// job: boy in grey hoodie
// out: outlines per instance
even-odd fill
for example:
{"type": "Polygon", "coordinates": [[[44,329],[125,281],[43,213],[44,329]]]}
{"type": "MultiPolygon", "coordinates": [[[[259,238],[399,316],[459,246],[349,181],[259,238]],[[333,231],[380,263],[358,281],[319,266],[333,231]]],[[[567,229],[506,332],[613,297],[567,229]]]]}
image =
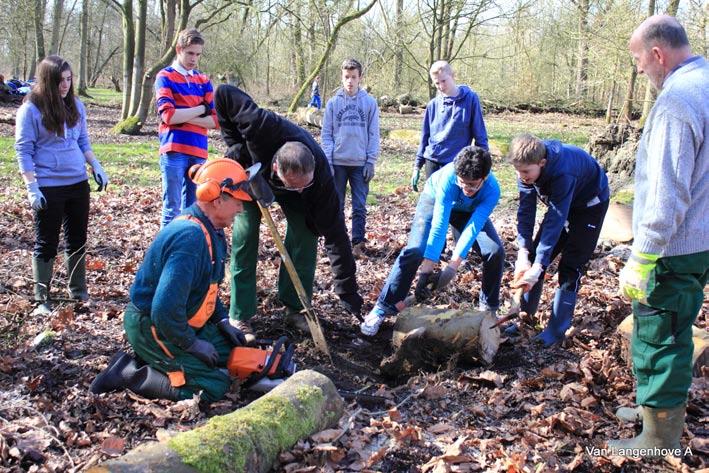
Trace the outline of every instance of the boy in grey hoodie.
{"type": "Polygon", "coordinates": [[[352,226],[351,239],[353,247],[353,254],[361,256],[364,250],[365,242],[366,212],[366,200],[369,189],[369,183],[374,176],[374,168],[379,155],[379,113],[376,100],[365,91],[359,87],[362,75],[362,65],[354,59],[346,59],[341,66],[343,87],[339,89],[333,97],[328,100],[325,111],[321,137],[323,149],[333,172],[336,189],[340,198],[340,204],[344,209],[345,190],[349,181],[352,197],[352,226]]]}

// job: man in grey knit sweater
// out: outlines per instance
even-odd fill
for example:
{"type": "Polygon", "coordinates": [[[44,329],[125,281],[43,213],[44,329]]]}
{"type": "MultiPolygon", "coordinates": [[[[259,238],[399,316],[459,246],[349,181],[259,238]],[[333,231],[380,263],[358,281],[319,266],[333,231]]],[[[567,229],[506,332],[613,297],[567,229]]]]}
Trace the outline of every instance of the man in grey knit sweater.
{"type": "Polygon", "coordinates": [[[643,432],[635,438],[609,442],[609,447],[626,456],[655,456],[681,452],[679,441],[683,430],[687,395],[691,382],[693,345],[692,326],[702,306],[704,289],[709,273],[709,221],[705,215],[709,207],[709,66],[703,57],[692,55],[685,31],[674,17],[657,14],[645,20],[633,33],[629,46],[639,73],[645,73],[659,94],[645,125],[636,158],[633,228],[635,237],[630,258],[620,274],[621,290],[632,302],[635,326],[631,343],[634,371],[637,381],[637,410],[619,410],[619,417],[643,419],[643,432]]]}

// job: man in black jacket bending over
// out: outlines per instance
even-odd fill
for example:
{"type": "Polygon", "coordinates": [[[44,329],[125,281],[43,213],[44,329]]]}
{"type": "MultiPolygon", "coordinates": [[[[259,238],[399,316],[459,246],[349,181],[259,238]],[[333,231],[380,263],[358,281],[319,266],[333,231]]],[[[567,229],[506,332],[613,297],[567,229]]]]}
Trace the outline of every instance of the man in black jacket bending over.
{"type": "MultiPolygon", "coordinates": [[[[334,275],[334,290],[347,310],[359,317],[363,300],[359,294],[355,274],[355,264],[343,214],[327,159],[319,145],[308,132],[273,112],[261,108],[244,92],[233,86],[221,85],[215,95],[215,107],[223,139],[228,147],[227,156],[247,167],[261,162],[263,176],[272,189],[287,219],[285,244],[309,298],[311,298],[315,270],[318,236],[324,236],[326,249],[334,275]]],[[[234,219],[231,259],[231,290],[230,317],[233,325],[247,333],[253,332],[248,320],[256,314],[256,268],[259,240],[260,213],[256,202],[244,202],[244,211],[234,219]]],[[[279,272],[278,289],[279,300],[286,306],[287,322],[307,332],[307,325],[301,313],[303,308],[287,272],[282,264],[279,272]]]]}

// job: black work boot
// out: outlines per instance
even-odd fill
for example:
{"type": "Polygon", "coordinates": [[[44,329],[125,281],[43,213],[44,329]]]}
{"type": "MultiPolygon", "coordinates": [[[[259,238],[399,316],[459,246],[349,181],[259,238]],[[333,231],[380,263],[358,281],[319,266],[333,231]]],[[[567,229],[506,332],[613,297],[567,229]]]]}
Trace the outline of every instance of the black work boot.
{"type": "Polygon", "coordinates": [[[126,387],[137,394],[149,399],[166,399],[174,401],[180,400],[180,394],[179,389],[173,387],[167,375],[147,365],[138,369],[126,387]]]}
{"type": "Polygon", "coordinates": [[[119,350],[112,358],[109,362],[107,368],[100,373],[91,384],[90,391],[95,394],[110,392],[126,388],[130,380],[134,377],[138,367],[136,360],[125,352],[119,350]]]}
{"type": "Polygon", "coordinates": [[[49,297],[51,280],[52,280],[54,257],[46,261],[42,258],[33,257],[32,262],[32,268],[34,283],[34,298],[37,305],[33,312],[34,315],[49,315],[53,309],[49,297]]]}
{"type": "Polygon", "coordinates": [[[89,299],[86,280],[86,254],[83,249],[70,253],[65,251],[66,261],[66,266],[69,284],[69,289],[71,298],[80,301],[85,302],[89,299]]]}

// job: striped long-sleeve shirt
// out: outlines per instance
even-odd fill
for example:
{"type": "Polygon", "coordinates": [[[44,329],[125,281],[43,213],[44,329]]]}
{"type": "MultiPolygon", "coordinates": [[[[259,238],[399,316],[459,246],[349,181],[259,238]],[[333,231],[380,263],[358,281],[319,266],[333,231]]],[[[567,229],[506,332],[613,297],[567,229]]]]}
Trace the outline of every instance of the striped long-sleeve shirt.
{"type": "Polygon", "coordinates": [[[172,117],[177,109],[194,107],[206,102],[210,104],[212,117],[217,123],[213,100],[213,87],[207,75],[195,70],[187,71],[174,64],[158,72],[155,83],[156,104],[159,120],[160,155],[169,152],[178,152],[206,159],[208,155],[207,128],[185,123],[169,125],[172,117]]]}

